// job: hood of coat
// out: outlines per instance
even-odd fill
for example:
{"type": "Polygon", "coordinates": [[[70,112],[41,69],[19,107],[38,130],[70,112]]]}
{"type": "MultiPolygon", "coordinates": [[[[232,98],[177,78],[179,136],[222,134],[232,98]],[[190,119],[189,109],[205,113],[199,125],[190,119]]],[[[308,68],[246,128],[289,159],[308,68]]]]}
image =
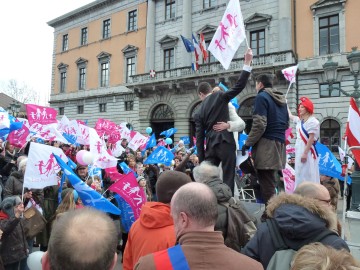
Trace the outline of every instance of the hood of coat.
{"type": "Polygon", "coordinates": [[[278,91],[274,88],[264,88],[263,90],[267,93],[272,97],[276,104],[283,106],[286,105],[286,101],[285,97],[282,93],[278,91]]]}
{"type": "Polygon", "coordinates": [[[142,206],[141,211],[140,218],[140,222],[144,227],[152,229],[155,228],[160,228],[175,224],[174,223],[173,220],[170,214],[170,206],[166,204],[158,202],[147,202],[142,206]]]}
{"type": "Polygon", "coordinates": [[[278,196],[274,196],[269,202],[267,209],[268,216],[276,220],[281,230],[288,239],[304,239],[308,237],[313,237],[316,235],[326,227],[331,230],[337,231],[337,214],[322,207],[319,204],[315,199],[308,198],[295,194],[280,193],[278,196]]]}
{"type": "Polygon", "coordinates": [[[232,192],[229,186],[224,183],[223,182],[221,179],[217,178],[213,178],[205,182],[204,183],[210,187],[215,194],[218,202],[228,202],[229,200],[232,196],[232,192]]]}
{"type": "Polygon", "coordinates": [[[21,171],[15,171],[11,173],[10,177],[13,177],[17,179],[21,182],[23,182],[24,175],[23,174],[21,171]]]}

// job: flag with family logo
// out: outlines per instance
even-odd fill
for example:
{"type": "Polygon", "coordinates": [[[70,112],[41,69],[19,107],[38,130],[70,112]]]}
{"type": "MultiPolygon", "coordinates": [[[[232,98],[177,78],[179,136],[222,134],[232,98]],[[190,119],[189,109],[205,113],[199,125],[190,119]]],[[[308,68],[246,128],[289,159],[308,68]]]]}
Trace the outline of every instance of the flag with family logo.
{"type": "Polygon", "coordinates": [[[122,227],[125,233],[128,233],[132,225],[135,221],[135,218],[134,213],[131,207],[119,194],[115,194],[114,197],[115,198],[118,205],[118,208],[121,210],[120,219],[122,227]]]}
{"type": "Polygon", "coordinates": [[[121,211],[113,204],[110,202],[100,194],[94,190],[90,187],[78,177],[66,163],[58,156],[55,153],[54,156],[58,164],[58,165],[66,176],[73,187],[78,193],[84,206],[88,206],[104,212],[109,213],[116,215],[120,215],[121,211]]]}
{"type": "Polygon", "coordinates": [[[289,194],[292,194],[295,188],[295,170],[287,163],[286,162],[285,169],[282,170],[285,192],[289,194]]]}
{"type": "Polygon", "coordinates": [[[113,173],[112,176],[116,182],[109,187],[108,189],[118,194],[129,204],[132,209],[134,214],[135,220],[140,216],[140,211],[142,206],[146,201],[146,196],[143,188],[141,188],[138,184],[134,174],[133,173],[125,174],[121,175],[120,173],[113,173]]]}
{"type": "Polygon", "coordinates": [[[138,148],[146,144],[146,143],[148,139],[147,137],[143,135],[139,132],[135,132],[135,134],[130,141],[128,145],[128,147],[134,151],[137,151],[138,148]]]}
{"type": "Polygon", "coordinates": [[[167,138],[171,136],[177,132],[179,130],[175,128],[171,128],[169,129],[164,131],[159,134],[162,135],[166,137],[167,138]]]}
{"type": "Polygon", "coordinates": [[[233,58],[240,45],[246,38],[245,28],[239,0],[230,0],[220,23],[213,37],[208,49],[213,55],[222,65],[227,71],[233,58]]]}
{"type": "Polygon", "coordinates": [[[296,66],[292,66],[284,69],[282,69],[282,73],[284,76],[286,80],[290,82],[290,86],[291,84],[296,82],[296,73],[298,68],[297,64],[296,66]]]}
{"type": "Polygon", "coordinates": [[[31,125],[34,123],[39,123],[43,125],[54,123],[58,122],[56,118],[57,114],[57,110],[53,108],[41,106],[33,104],[26,104],[26,111],[29,123],[31,125]]]}
{"type": "Polygon", "coordinates": [[[156,142],[155,133],[153,133],[147,142],[145,148],[145,150],[153,147],[156,146],[156,142]]]}
{"type": "Polygon", "coordinates": [[[174,159],[174,155],[171,151],[167,149],[163,146],[159,146],[152,152],[144,162],[144,164],[157,164],[159,163],[167,165],[165,166],[169,166],[171,165],[171,161],[174,159]]]}
{"type": "Polygon", "coordinates": [[[23,125],[22,128],[10,132],[7,138],[10,144],[14,145],[15,147],[22,148],[30,139],[30,133],[28,127],[25,125],[23,125]]]}
{"type": "MultiPolygon", "coordinates": [[[[325,175],[336,178],[340,180],[344,181],[344,176],[340,175],[342,174],[342,170],[340,162],[339,162],[333,154],[328,147],[318,142],[316,144],[316,149],[318,153],[319,164],[319,168],[320,174],[325,175]]],[[[351,181],[351,177],[348,177],[348,182],[350,185],[351,181]]]]}
{"type": "Polygon", "coordinates": [[[58,178],[57,174],[60,170],[60,166],[58,164],[55,159],[54,154],[58,155],[64,162],[68,162],[68,159],[62,150],[59,148],[33,142],[31,142],[29,150],[28,160],[24,177],[24,187],[31,188],[41,189],[47,186],[58,185],[58,178]]]}
{"type": "Polygon", "coordinates": [[[117,163],[117,159],[107,152],[106,145],[106,144],[99,136],[94,128],[89,128],[89,133],[90,151],[93,155],[94,156],[93,165],[103,169],[113,167],[115,167],[117,163]]]}
{"type": "Polygon", "coordinates": [[[181,135],[180,140],[182,140],[185,145],[186,145],[190,144],[190,136],[182,136],[181,135]]]}

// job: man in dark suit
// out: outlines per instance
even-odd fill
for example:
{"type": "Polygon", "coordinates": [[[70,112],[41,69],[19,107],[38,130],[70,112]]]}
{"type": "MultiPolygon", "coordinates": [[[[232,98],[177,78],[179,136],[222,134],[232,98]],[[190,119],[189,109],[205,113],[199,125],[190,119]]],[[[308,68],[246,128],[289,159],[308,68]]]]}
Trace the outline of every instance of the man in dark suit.
{"type": "Polygon", "coordinates": [[[210,84],[206,82],[203,82],[199,84],[197,91],[202,103],[195,116],[196,132],[196,143],[199,160],[199,162],[206,160],[217,166],[222,162],[223,180],[231,189],[234,195],[234,183],[236,160],[236,145],[233,134],[227,130],[223,130],[218,132],[213,129],[213,126],[219,122],[225,122],[229,121],[229,113],[228,104],[232,98],[236,97],[246,86],[251,70],[250,65],[253,57],[251,49],[248,49],[244,58],[244,67],[238,80],[233,89],[226,92],[219,91],[212,94],[212,88],[210,84]],[[204,148],[204,141],[206,137],[206,152],[204,148]]]}

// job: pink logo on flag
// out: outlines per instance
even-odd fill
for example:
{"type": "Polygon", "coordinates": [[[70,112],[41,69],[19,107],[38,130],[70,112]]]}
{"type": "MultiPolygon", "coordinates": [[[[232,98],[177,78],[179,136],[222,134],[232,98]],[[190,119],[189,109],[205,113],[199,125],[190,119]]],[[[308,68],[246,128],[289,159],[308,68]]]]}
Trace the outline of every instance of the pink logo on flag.
{"type": "Polygon", "coordinates": [[[285,169],[282,170],[283,175],[283,179],[285,188],[285,192],[289,194],[292,194],[295,188],[295,171],[290,165],[286,163],[285,169]]]}
{"type": "MultiPolygon", "coordinates": [[[[50,154],[49,158],[48,159],[45,164],[44,160],[39,160],[38,162],[40,163],[34,165],[37,166],[40,174],[42,175],[43,174],[47,176],[49,176],[49,174],[53,174],[60,169],[60,166],[55,162],[55,158],[53,154],[50,154]],[[43,170],[44,169],[46,170],[43,170]]],[[[60,159],[62,156],[63,155],[60,155],[60,159]]]]}
{"type": "Polygon", "coordinates": [[[148,139],[147,137],[138,132],[135,132],[135,134],[131,141],[129,142],[128,147],[133,150],[136,151],[140,146],[145,145],[148,139]]]}
{"type": "Polygon", "coordinates": [[[220,23],[208,48],[208,49],[214,56],[223,66],[226,69],[228,69],[233,58],[236,52],[240,45],[246,37],[244,24],[239,1],[237,0],[230,0],[220,23]]]}
{"type": "Polygon", "coordinates": [[[112,170],[111,176],[112,174],[112,179],[116,179],[115,183],[109,187],[109,190],[115,192],[121,196],[130,206],[133,210],[135,219],[137,219],[140,215],[141,206],[146,202],[146,196],[144,190],[140,188],[135,177],[133,173],[125,174],[127,175],[122,175],[112,170]]]}
{"type": "Polygon", "coordinates": [[[16,147],[21,148],[27,143],[28,135],[29,137],[30,132],[27,126],[25,125],[23,125],[21,129],[15,130],[10,133],[9,134],[7,138],[7,139],[10,143],[16,147]]]}
{"type": "Polygon", "coordinates": [[[95,129],[99,135],[100,136],[102,137],[104,134],[109,135],[114,131],[118,129],[116,124],[113,122],[112,121],[100,118],[99,118],[95,126],[95,129]]]}
{"type": "Polygon", "coordinates": [[[290,82],[290,84],[295,83],[296,81],[296,73],[298,68],[297,64],[296,66],[293,66],[283,69],[282,72],[286,80],[290,82]]]}
{"type": "Polygon", "coordinates": [[[54,123],[57,123],[56,117],[58,112],[54,109],[49,107],[45,107],[37,105],[31,104],[26,104],[26,110],[28,118],[29,124],[31,125],[34,123],[39,123],[43,125],[54,123]]]}

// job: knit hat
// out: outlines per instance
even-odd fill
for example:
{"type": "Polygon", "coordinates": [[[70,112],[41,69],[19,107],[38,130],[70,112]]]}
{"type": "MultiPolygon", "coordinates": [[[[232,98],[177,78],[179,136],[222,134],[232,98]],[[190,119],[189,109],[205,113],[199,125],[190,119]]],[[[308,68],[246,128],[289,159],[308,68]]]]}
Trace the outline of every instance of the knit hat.
{"type": "Polygon", "coordinates": [[[147,180],[143,177],[145,176],[138,176],[137,179],[138,184],[141,180],[147,180]]]}
{"type": "Polygon", "coordinates": [[[158,199],[158,201],[166,204],[170,202],[175,192],[182,186],[186,184],[191,182],[191,178],[189,176],[182,172],[174,171],[168,170],[170,171],[165,171],[161,173],[157,181],[156,186],[156,192],[158,199]]]}
{"type": "Polygon", "coordinates": [[[3,200],[0,205],[0,209],[10,217],[14,217],[14,206],[16,206],[20,204],[21,202],[21,200],[19,196],[10,196],[12,197],[8,197],[3,200]]]}
{"type": "Polygon", "coordinates": [[[301,97],[300,100],[300,105],[303,105],[310,114],[313,114],[314,110],[314,106],[312,102],[309,98],[305,97],[301,97]]]}

